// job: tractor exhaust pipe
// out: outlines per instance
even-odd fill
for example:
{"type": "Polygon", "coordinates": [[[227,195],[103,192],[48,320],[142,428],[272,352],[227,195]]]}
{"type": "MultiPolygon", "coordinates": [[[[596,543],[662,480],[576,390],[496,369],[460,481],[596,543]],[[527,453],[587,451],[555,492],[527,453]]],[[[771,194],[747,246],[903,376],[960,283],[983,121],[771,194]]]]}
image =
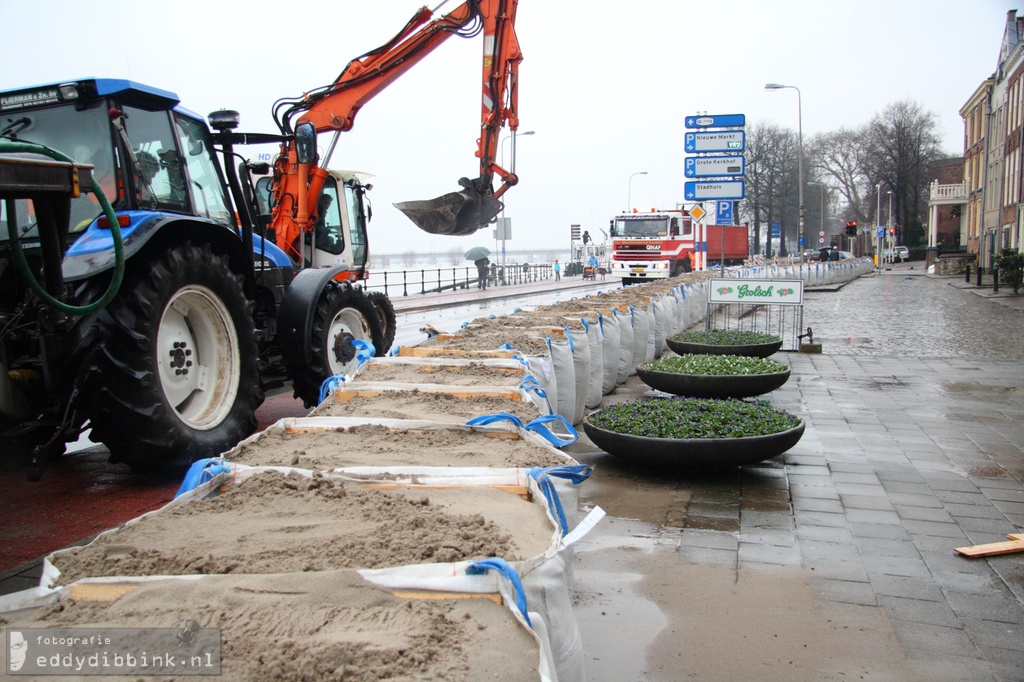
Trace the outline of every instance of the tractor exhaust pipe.
{"type": "Polygon", "coordinates": [[[459,236],[472,234],[490,224],[501,210],[503,206],[502,202],[478,190],[474,182],[462,177],[459,182],[464,191],[446,194],[431,200],[401,202],[393,205],[421,229],[432,234],[459,236]]]}

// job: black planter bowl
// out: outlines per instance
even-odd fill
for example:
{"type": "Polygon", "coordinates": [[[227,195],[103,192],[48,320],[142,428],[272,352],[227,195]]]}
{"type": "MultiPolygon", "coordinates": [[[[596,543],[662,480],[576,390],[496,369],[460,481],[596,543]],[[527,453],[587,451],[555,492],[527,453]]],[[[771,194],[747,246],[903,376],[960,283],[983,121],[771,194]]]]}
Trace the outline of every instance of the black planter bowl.
{"type": "Polygon", "coordinates": [[[787,367],[784,371],[764,374],[723,375],[685,374],[652,370],[641,365],[637,367],[637,376],[647,385],[658,390],[675,395],[698,398],[744,398],[756,396],[775,390],[785,384],[791,374],[791,369],[787,367]]]}
{"type": "Polygon", "coordinates": [[[780,350],[783,343],[781,339],[774,342],[754,344],[728,345],[707,344],[678,341],[667,337],[666,342],[671,350],[679,355],[694,354],[732,355],[765,358],[780,350]]]}
{"type": "Polygon", "coordinates": [[[637,436],[606,430],[591,424],[588,415],[583,421],[584,431],[594,444],[613,456],[652,468],[667,470],[705,469],[757,463],[780,455],[792,448],[802,437],[805,427],[803,422],[791,429],[773,434],[738,438],[702,439],[674,439],[637,436]]]}

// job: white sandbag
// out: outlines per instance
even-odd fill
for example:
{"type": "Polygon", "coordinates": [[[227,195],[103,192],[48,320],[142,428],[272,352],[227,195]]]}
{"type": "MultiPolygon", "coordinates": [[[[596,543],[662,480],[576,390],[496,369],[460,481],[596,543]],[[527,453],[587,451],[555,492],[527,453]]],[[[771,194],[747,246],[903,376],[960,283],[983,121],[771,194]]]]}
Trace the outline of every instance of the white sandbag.
{"type": "Polygon", "coordinates": [[[600,311],[599,320],[603,341],[602,347],[603,365],[603,372],[601,388],[602,395],[607,395],[615,389],[617,383],[621,338],[618,319],[609,311],[600,311]]]}
{"type": "Polygon", "coordinates": [[[618,319],[620,335],[620,345],[617,375],[617,384],[625,383],[629,376],[631,367],[635,374],[635,364],[633,364],[634,344],[634,328],[632,315],[628,310],[623,312],[613,309],[612,314],[618,319]]]}
{"type": "Polygon", "coordinates": [[[590,382],[591,364],[591,359],[589,339],[586,329],[582,326],[578,329],[565,329],[572,353],[574,366],[575,392],[575,405],[573,418],[569,420],[571,424],[575,425],[581,422],[585,413],[590,382]]]}
{"type": "Polygon", "coordinates": [[[666,338],[671,335],[671,316],[672,302],[675,299],[670,295],[658,297],[653,303],[651,307],[654,318],[654,336],[655,342],[654,351],[655,357],[660,357],[668,348],[666,338]]]}
{"type": "Polygon", "coordinates": [[[591,320],[584,318],[580,320],[586,329],[590,354],[590,366],[589,379],[585,404],[586,409],[593,409],[600,406],[603,394],[604,368],[603,336],[599,319],[591,320]]]}
{"type": "Polygon", "coordinates": [[[647,361],[647,357],[649,341],[649,317],[645,308],[630,306],[630,314],[633,323],[634,341],[633,353],[629,370],[629,376],[636,375],[636,367],[640,364],[647,361]]]}
{"type": "Polygon", "coordinates": [[[555,342],[550,336],[546,339],[555,379],[556,391],[553,399],[549,392],[549,398],[552,402],[554,413],[562,417],[572,424],[576,410],[576,381],[573,354],[569,341],[555,342]]]}

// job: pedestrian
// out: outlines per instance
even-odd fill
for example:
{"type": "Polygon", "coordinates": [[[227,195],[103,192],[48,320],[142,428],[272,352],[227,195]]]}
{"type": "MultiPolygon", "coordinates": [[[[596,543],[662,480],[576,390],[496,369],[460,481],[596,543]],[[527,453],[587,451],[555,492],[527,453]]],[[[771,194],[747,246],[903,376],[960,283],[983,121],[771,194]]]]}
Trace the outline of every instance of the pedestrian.
{"type": "Polygon", "coordinates": [[[829,255],[829,261],[839,261],[839,251],[837,246],[834,243],[831,247],[831,251],[829,255]]]}
{"type": "Polygon", "coordinates": [[[829,248],[822,246],[819,251],[819,262],[828,262],[830,254],[829,252],[829,248]]]}
{"type": "Polygon", "coordinates": [[[555,275],[556,281],[560,280],[561,267],[557,258],[554,262],[553,270],[555,275]]]}
{"type": "Polygon", "coordinates": [[[486,290],[487,286],[489,259],[485,257],[474,261],[478,271],[478,289],[486,290]]]}
{"type": "Polygon", "coordinates": [[[588,244],[591,240],[591,238],[588,231],[584,231],[582,236],[582,240],[584,245],[588,244]]]}

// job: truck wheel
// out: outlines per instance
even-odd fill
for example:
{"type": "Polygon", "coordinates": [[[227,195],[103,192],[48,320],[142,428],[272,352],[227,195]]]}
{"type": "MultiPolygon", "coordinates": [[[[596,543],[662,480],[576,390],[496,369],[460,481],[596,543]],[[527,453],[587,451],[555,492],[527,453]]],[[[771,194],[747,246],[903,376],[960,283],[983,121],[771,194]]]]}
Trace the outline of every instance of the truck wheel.
{"type": "Polygon", "coordinates": [[[335,375],[350,374],[359,366],[352,340],[359,339],[376,345],[375,341],[383,341],[384,334],[378,309],[367,295],[347,283],[340,283],[331,281],[318,298],[311,334],[311,357],[308,362],[288,365],[288,372],[293,381],[294,396],[302,399],[306,408],[318,404],[321,386],[324,380],[335,375]]]}
{"type": "Polygon", "coordinates": [[[83,337],[87,361],[79,378],[80,403],[91,421],[92,436],[107,445],[114,461],[123,461],[137,469],[150,469],[169,464],[176,465],[221,454],[256,429],[255,409],[264,401],[259,381],[259,357],[249,303],[242,288],[242,278],[231,271],[225,258],[213,254],[208,246],[185,243],[146,263],[133,264],[118,297],[105,309],[98,313],[83,337]]]}
{"type": "Polygon", "coordinates": [[[375,341],[376,356],[383,357],[389,352],[395,339],[397,323],[395,310],[391,301],[385,293],[377,291],[368,291],[367,295],[377,311],[380,320],[383,333],[383,337],[379,346],[375,341]]]}

